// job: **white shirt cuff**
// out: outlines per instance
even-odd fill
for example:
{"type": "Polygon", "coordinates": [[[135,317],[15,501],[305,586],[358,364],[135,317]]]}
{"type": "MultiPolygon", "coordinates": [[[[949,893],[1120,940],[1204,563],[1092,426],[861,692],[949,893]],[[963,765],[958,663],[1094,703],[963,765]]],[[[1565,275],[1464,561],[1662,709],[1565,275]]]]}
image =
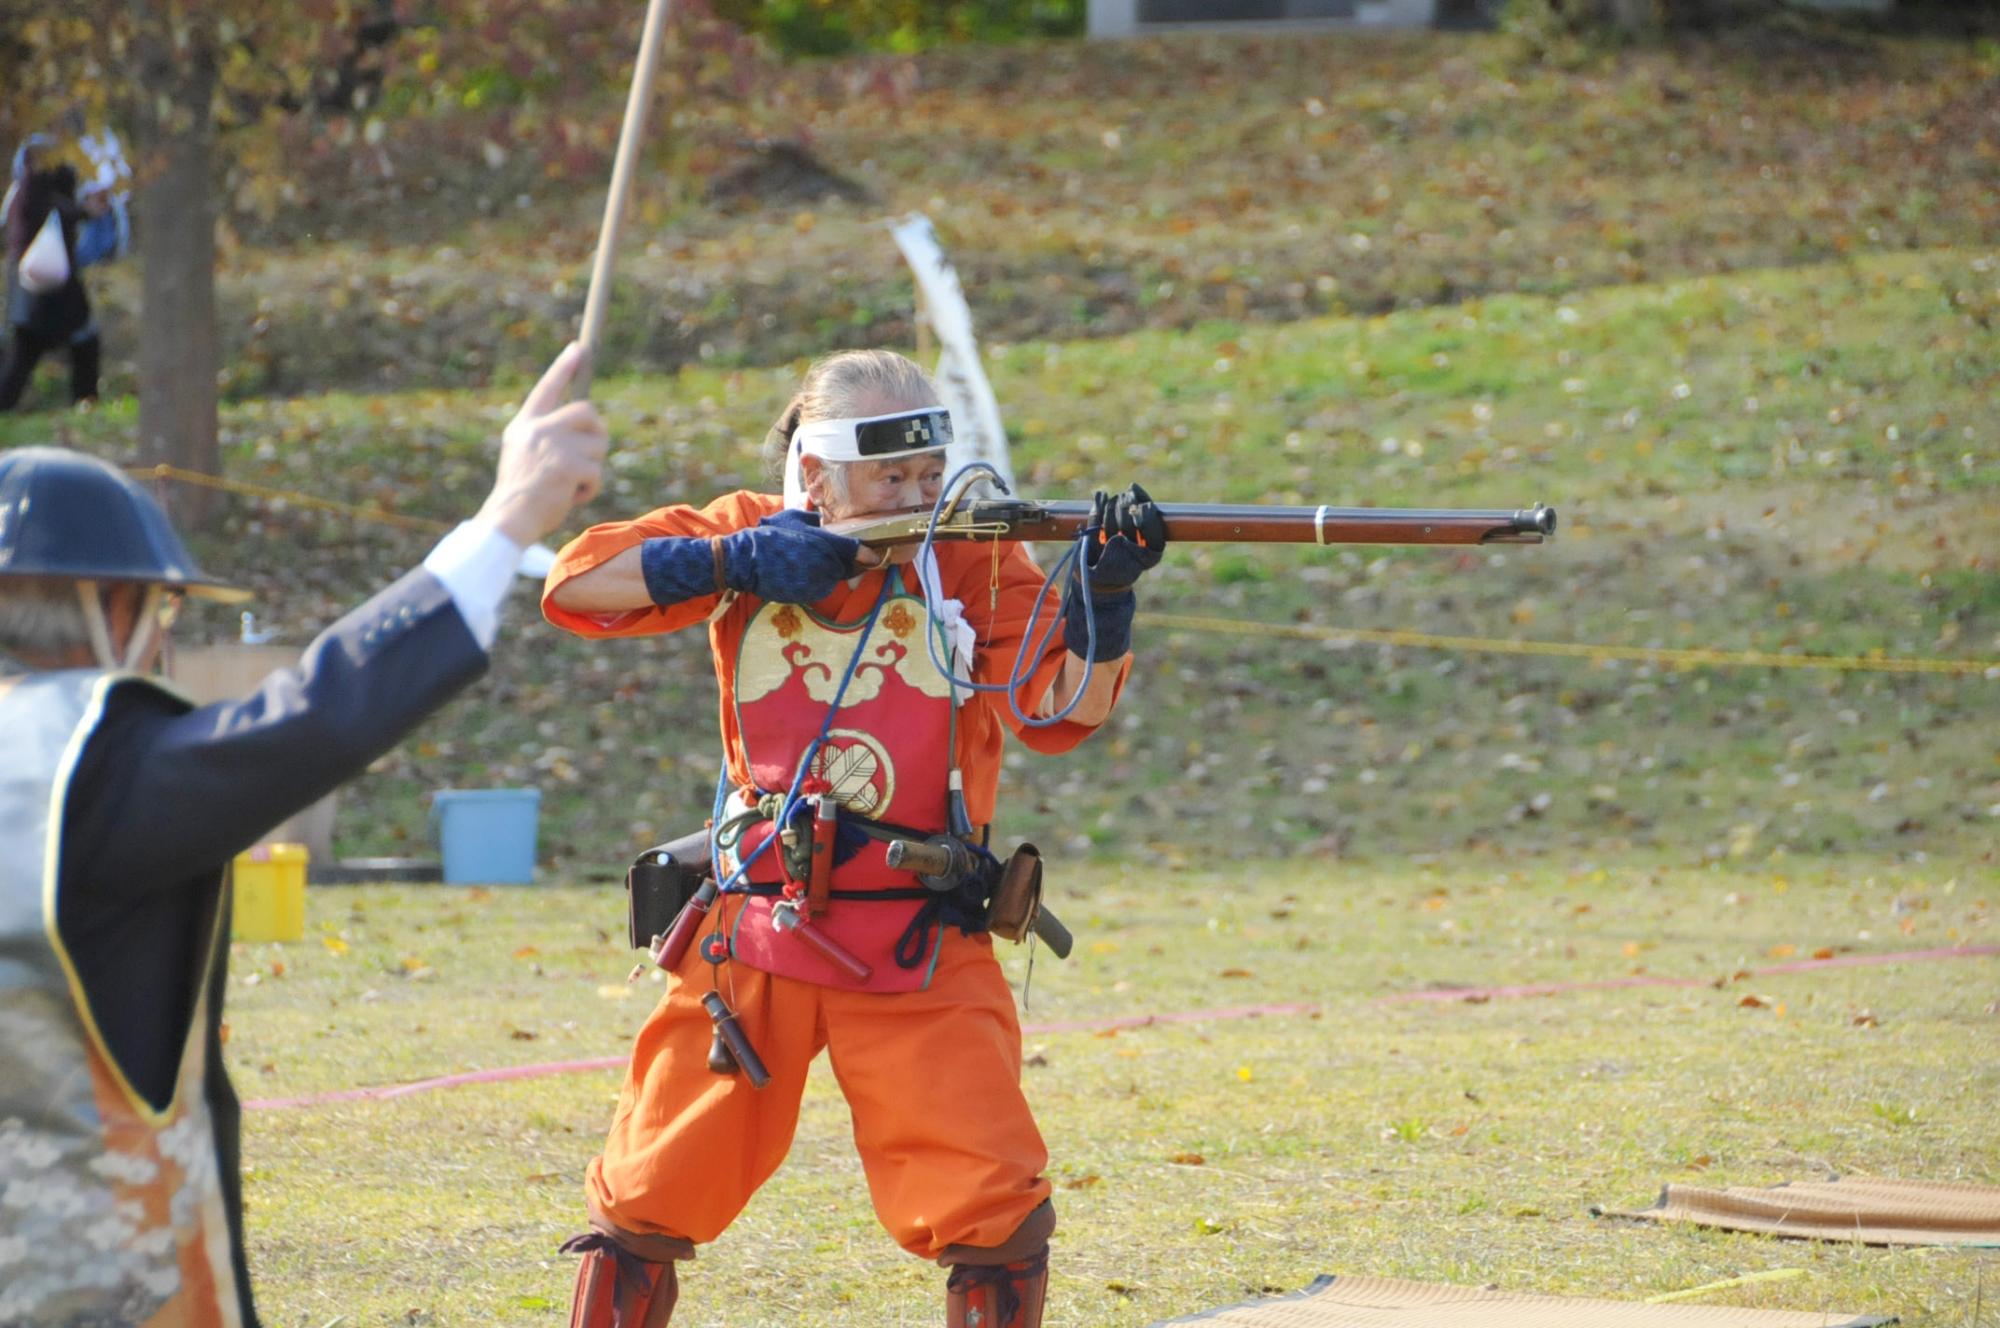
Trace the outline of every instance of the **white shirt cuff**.
{"type": "Polygon", "coordinates": [[[500,607],[522,558],[523,550],[486,521],[468,520],[457,526],[436,545],[421,565],[442,583],[481,648],[490,652],[498,631],[500,607]]]}

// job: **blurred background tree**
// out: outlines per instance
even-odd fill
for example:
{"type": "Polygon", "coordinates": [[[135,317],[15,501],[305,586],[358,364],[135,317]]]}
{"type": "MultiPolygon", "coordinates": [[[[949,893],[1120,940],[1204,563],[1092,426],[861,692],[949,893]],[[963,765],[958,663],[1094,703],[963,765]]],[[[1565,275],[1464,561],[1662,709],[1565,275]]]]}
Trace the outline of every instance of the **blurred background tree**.
{"type": "MultiPolygon", "coordinates": [[[[140,455],[212,474],[217,468],[218,336],[215,293],[218,224],[234,213],[269,215],[296,196],[300,157],[329,150],[366,155],[381,139],[386,117],[429,115],[503,93],[523,122],[524,136],[558,162],[576,144],[568,126],[549,123],[566,96],[595,87],[607,71],[628,69],[644,8],[627,0],[482,0],[455,6],[446,23],[442,5],[408,0],[298,0],[277,6],[260,0],[13,0],[0,19],[0,43],[10,74],[0,82],[0,131],[12,142],[40,128],[66,132],[108,123],[127,138],[135,174],[135,244],[141,271],[139,371],[140,455]]],[[[207,508],[200,489],[176,491],[183,515],[198,522],[207,508]]]]}

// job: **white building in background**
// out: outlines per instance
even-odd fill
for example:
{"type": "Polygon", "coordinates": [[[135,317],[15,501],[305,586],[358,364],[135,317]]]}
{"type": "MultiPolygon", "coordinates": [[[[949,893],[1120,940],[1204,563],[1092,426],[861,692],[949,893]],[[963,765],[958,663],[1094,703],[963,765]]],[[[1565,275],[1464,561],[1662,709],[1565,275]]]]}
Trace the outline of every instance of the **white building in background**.
{"type": "Polygon", "coordinates": [[[1091,37],[1120,37],[1155,31],[1273,27],[1429,27],[1438,16],[1439,0],[1088,0],[1088,32],[1091,37]]]}

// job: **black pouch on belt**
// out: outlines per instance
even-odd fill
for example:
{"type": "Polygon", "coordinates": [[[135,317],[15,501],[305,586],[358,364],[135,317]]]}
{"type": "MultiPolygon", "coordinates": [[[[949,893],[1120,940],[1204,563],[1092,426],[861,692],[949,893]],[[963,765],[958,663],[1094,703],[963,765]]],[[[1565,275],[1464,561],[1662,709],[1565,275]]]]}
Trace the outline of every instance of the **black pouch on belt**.
{"type": "Polygon", "coordinates": [[[1003,866],[993,892],[987,918],[988,930],[994,934],[1017,943],[1025,940],[1032,928],[1042,897],[1042,861],[1035,846],[1024,843],[1017,848],[1003,866]]]}
{"type": "Polygon", "coordinates": [[[648,948],[655,937],[666,933],[686,903],[711,872],[707,854],[707,831],[700,832],[698,846],[692,843],[695,836],[650,848],[639,855],[628,870],[626,881],[628,897],[628,934],[632,948],[648,948]]]}

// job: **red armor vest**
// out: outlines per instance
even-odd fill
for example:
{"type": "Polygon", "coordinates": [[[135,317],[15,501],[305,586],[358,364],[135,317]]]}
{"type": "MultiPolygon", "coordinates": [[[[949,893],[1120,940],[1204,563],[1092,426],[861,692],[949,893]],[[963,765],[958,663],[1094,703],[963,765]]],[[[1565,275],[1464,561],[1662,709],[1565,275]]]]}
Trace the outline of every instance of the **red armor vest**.
{"type": "MultiPolygon", "coordinates": [[[[737,719],[746,760],[761,793],[790,789],[799,762],[819,731],[852,660],[855,667],[844,698],[808,775],[847,811],[930,835],[945,829],[948,775],[952,760],[952,698],[949,683],[932,663],[926,637],[934,628],[923,601],[899,590],[877,605],[872,631],[867,616],[850,621],[828,621],[804,606],[767,603],[755,610],[743,633],[734,680],[737,719]]],[[[810,923],[874,969],[867,981],[858,981],[772,922],[774,898],[748,896],[731,932],[732,955],[758,969],[818,984],[876,992],[916,991],[928,984],[938,935],[927,936],[914,968],[896,963],[895,948],[926,901],[835,898],[810,923]]],[[[871,838],[850,860],[833,868],[834,893],[922,889],[914,874],[886,866],[886,845],[871,838]]],[[[754,884],[781,884],[785,875],[775,846],[752,862],[747,878],[754,884]]],[[[737,850],[746,859],[775,829],[768,822],[751,826],[737,850]]]]}

